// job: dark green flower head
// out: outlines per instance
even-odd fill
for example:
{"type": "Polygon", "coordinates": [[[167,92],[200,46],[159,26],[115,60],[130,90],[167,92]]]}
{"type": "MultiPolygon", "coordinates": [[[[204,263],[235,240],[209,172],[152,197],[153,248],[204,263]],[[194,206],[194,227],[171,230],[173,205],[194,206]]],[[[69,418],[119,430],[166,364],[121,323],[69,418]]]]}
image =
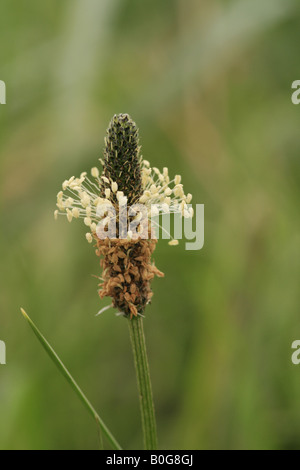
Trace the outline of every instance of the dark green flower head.
{"type": "MultiPolygon", "coordinates": [[[[139,140],[139,134],[138,129],[135,123],[128,114],[118,114],[113,117],[107,130],[107,135],[105,139],[103,174],[104,177],[108,178],[109,182],[102,178],[101,191],[103,195],[106,188],[111,188],[111,182],[117,183],[118,191],[123,191],[125,197],[127,196],[129,206],[137,202],[143,193],[142,185],[141,162],[139,140]]],[[[117,202],[116,197],[113,193],[111,197],[112,202],[117,202]]]]}

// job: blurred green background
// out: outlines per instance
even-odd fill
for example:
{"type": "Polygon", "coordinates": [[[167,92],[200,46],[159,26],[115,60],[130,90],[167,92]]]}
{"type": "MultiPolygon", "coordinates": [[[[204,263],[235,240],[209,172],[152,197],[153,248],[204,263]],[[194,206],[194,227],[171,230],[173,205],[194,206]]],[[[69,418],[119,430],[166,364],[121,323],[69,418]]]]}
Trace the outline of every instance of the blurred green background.
{"type": "Polygon", "coordinates": [[[300,338],[299,192],[300,184],[299,143],[300,108],[291,103],[291,83],[299,77],[300,9],[297,0],[68,0],[34,1],[0,0],[0,79],[7,83],[7,105],[0,105],[1,219],[0,339],[7,343],[7,366],[0,366],[0,449],[97,449],[97,431],[92,419],[36,341],[18,309],[23,306],[56,350],[125,449],[141,448],[142,442],[136,384],[127,324],[110,310],[97,318],[93,315],[110,300],[100,301],[97,295],[97,279],[91,276],[100,274],[99,260],[84,239],[86,229],[80,222],[68,224],[65,219],[53,220],[56,199],[62,180],[94,167],[102,154],[103,140],[108,122],[114,113],[128,112],[139,126],[144,157],[160,168],[168,166],[171,174],[181,174],[186,191],[193,193],[193,203],[205,203],[205,247],[200,251],[184,251],[184,243],[174,248],[161,240],[155,253],[156,264],[167,276],[153,282],[154,295],[145,323],[161,449],[289,449],[300,448],[300,368],[291,363],[291,342],[300,338]]]}

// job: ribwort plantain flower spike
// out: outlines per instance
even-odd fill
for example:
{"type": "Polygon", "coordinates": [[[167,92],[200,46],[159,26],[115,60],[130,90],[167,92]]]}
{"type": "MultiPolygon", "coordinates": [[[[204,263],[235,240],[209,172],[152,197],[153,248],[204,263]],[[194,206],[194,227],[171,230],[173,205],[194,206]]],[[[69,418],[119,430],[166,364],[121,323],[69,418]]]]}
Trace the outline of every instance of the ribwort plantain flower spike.
{"type": "MultiPolygon", "coordinates": [[[[157,269],[151,260],[157,241],[153,236],[152,223],[152,216],[167,213],[178,213],[187,218],[193,217],[193,210],[187,206],[192,200],[191,194],[185,195],[180,175],[176,175],[174,179],[170,180],[168,168],[159,169],[150,167],[150,163],[140,156],[139,134],[136,124],[127,114],[114,115],[109,125],[105,139],[104,158],[100,160],[102,167],[102,172],[95,166],[91,171],[91,179],[85,171],[78,179],[73,176],[62,183],[62,189],[57,196],[57,209],[54,214],[56,219],[59,215],[65,215],[68,221],[81,218],[90,230],[85,236],[89,243],[95,243],[96,253],[101,259],[100,263],[103,270],[99,292],[101,298],[108,296],[112,298],[112,305],[129,318],[142,315],[153,294],[150,285],[155,275],[161,277],[165,275],[157,269]],[[128,209],[136,204],[142,205],[145,209],[147,225],[142,219],[135,236],[130,228],[124,237],[120,230],[120,216],[126,212],[126,220],[139,222],[138,216],[130,214],[128,209]],[[109,231],[110,223],[115,223],[116,228],[113,237],[109,231]]],[[[179,242],[173,239],[168,243],[175,247],[179,242]]]]}

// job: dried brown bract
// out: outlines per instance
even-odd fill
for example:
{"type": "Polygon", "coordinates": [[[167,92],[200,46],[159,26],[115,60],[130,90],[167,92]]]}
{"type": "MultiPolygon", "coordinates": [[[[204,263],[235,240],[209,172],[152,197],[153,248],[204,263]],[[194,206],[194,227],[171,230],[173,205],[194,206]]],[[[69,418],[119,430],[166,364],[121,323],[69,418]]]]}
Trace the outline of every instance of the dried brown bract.
{"type": "Polygon", "coordinates": [[[101,257],[100,263],[103,270],[103,282],[98,286],[100,287],[99,294],[101,298],[108,296],[113,299],[113,306],[125,315],[132,317],[143,313],[147,304],[150,302],[153,295],[150,284],[152,280],[155,276],[162,277],[165,275],[151,262],[151,258],[156,246],[157,240],[145,239],[130,240],[124,239],[109,239],[101,240],[96,238],[97,247],[96,254],[101,257]]]}

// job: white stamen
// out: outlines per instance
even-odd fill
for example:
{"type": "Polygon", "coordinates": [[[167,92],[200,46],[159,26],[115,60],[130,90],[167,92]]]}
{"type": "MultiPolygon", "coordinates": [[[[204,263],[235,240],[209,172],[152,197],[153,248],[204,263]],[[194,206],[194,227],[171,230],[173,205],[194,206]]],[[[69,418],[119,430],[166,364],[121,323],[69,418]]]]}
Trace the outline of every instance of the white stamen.
{"type": "Polygon", "coordinates": [[[170,242],[167,243],[171,246],[177,246],[179,243],[179,241],[174,239],[175,240],[171,240],[170,242]]]}
{"type": "Polygon", "coordinates": [[[89,217],[85,217],[84,220],[84,224],[87,226],[91,226],[92,222],[91,218],[89,217]]]}
{"type": "Polygon", "coordinates": [[[100,315],[107,310],[113,307],[112,303],[111,305],[104,307],[94,316],[98,316],[100,315]]]}
{"type": "Polygon", "coordinates": [[[92,167],[91,174],[94,178],[98,178],[99,176],[99,171],[97,167],[94,167],[93,169],[92,167]]]}
{"type": "Polygon", "coordinates": [[[115,193],[118,191],[118,184],[116,182],[112,182],[111,187],[111,188],[114,194],[115,193]]]}
{"type": "Polygon", "coordinates": [[[91,233],[86,233],[86,238],[88,242],[88,243],[92,243],[93,239],[93,237],[91,233]]]}
{"type": "Polygon", "coordinates": [[[67,218],[69,222],[72,222],[73,217],[72,213],[68,208],[67,211],[67,218]]]}
{"type": "Polygon", "coordinates": [[[77,219],[78,217],[79,219],[80,213],[80,212],[78,208],[74,208],[73,207],[72,212],[73,217],[77,219]]]}

